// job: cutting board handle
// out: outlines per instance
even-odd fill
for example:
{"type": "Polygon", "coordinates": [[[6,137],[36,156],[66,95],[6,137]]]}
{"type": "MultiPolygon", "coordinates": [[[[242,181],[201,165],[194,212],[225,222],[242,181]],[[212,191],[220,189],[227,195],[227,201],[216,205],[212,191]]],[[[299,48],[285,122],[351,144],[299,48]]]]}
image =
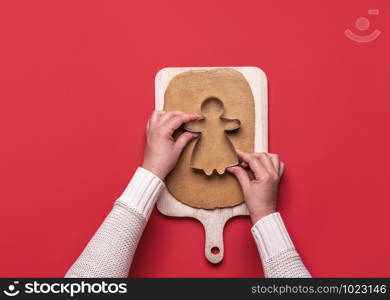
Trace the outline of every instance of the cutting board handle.
{"type": "Polygon", "coordinates": [[[205,232],[205,256],[209,262],[215,264],[220,263],[223,259],[224,253],[223,230],[227,219],[220,216],[218,218],[216,214],[209,218],[202,219],[201,222],[203,225],[205,232]]]}

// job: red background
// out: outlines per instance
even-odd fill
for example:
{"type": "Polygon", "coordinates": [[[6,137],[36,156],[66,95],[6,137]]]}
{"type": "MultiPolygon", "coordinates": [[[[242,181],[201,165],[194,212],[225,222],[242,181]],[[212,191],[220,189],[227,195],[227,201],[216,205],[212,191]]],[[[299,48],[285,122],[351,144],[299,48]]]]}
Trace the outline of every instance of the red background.
{"type": "MultiPolygon", "coordinates": [[[[84,1],[0,1],[0,137],[0,276],[62,276],[80,253],[127,184],[142,158],[145,124],[154,106],[154,76],[159,69],[169,66],[260,66],[269,79],[270,151],[279,153],[287,166],[280,197],[280,210],[292,238],[305,263],[314,276],[390,276],[389,201],[389,125],[390,99],[389,68],[390,2],[385,1],[84,1]],[[370,32],[376,28],[383,32],[378,39],[366,44],[355,43],[342,34],[347,27],[359,34],[353,23],[361,15],[371,20],[370,32]],[[380,16],[367,16],[369,8],[379,8],[380,16]]],[[[250,231],[249,218],[234,218],[225,228],[225,260],[218,266],[209,265],[204,256],[204,235],[201,225],[194,220],[167,218],[154,211],[138,249],[131,271],[133,277],[166,276],[225,277],[262,276],[261,264],[250,231]]]]}

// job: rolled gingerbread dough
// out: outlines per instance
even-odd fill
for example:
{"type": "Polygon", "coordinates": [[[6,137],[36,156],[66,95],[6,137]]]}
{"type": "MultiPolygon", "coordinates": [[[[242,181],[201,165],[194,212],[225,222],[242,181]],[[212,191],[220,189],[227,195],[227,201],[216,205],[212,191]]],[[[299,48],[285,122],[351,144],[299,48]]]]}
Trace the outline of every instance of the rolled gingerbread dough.
{"type": "MultiPolygon", "coordinates": [[[[179,110],[189,113],[201,115],[200,106],[206,98],[214,97],[221,100],[224,105],[224,117],[231,119],[240,119],[241,127],[230,139],[235,148],[247,152],[253,152],[254,146],[254,127],[255,123],[254,100],[250,86],[244,76],[238,71],[228,68],[219,68],[208,70],[196,70],[184,72],[177,75],[171,80],[165,92],[164,99],[164,110],[179,110]]],[[[191,156],[197,140],[192,140],[186,147],[182,153],[176,166],[166,178],[166,184],[169,191],[176,199],[191,207],[207,209],[211,209],[236,206],[244,201],[240,185],[234,176],[226,172],[221,175],[216,172],[209,176],[198,170],[191,168],[191,156]]]]}

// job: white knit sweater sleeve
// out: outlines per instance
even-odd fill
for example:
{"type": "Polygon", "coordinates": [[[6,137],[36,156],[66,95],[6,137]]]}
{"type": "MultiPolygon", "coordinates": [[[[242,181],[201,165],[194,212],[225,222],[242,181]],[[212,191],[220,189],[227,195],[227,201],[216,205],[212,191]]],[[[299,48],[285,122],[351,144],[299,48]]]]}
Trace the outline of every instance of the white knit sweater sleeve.
{"type": "Polygon", "coordinates": [[[265,277],[277,277],[282,278],[295,277],[312,277],[303,263],[292,242],[279,213],[273,213],[261,219],[253,226],[251,230],[257,245],[263,265],[265,277]]]}
{"type": "Polygon", "coordinates": [[[66,273],[65,277],[127,277],[132,260],[137,246],[145,226],[156,201],[161,191],[164,187],[164,183],[156,176],[147,170],[142,168],[138,168],[129,184],[99,228],[76,261],[66,273]]]}
{"type": "MultiPolygon", "coordinates": [[[[165,185],[157,176],[145,169],[139,167],[124,192],[115,203],[112,209],[79,257],[67,272],[65,277],[127,277],[135,251],[145,226],[156,201],[165,185]]],[[[306,269],[297,253],[278,212],[267,216],[258,221],[252,228],[252,233],[254,237],[263,263],[265,277],[310,277],[310,273],[306,269]]]]}

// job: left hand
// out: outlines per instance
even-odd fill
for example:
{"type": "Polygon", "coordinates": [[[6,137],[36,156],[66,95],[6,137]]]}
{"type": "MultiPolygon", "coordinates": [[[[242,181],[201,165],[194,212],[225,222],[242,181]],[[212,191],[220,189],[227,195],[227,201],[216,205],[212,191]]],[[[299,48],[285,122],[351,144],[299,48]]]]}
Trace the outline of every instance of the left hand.
{"type": "Polygon", "coordinates": [[[196,133],[186,132],[182,133],[175,141],[172,136],[175,130],[177,129],[185,123],[200,118],[196,115],[190,114],[178,111],[167,111],[169,112],[155,110],[147,124],[147,140],[142,167],[152,172],[162,180],[164,180],[167,175],[175,166],[182,151],[189,141],[198,136],[196,133]]]}

